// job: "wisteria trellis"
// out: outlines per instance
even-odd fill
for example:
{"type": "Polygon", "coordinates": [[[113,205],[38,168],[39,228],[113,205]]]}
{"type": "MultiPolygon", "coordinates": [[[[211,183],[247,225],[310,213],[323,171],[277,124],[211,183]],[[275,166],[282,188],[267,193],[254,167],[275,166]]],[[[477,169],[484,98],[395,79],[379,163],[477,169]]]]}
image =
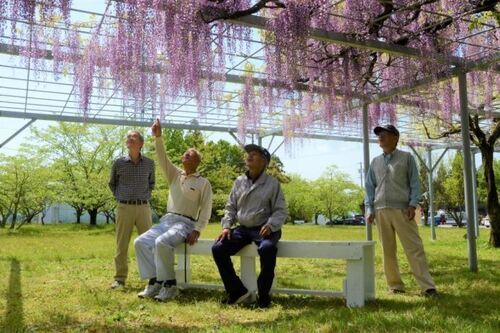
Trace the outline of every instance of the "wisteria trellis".
{"type": "MultiPolygon", "coordinates": [[[[207,100],[222,100],[224,96],[214,96],[224,84],[225,64],[232,54],[249,52],[245,41],[257,33],[252,29],[226,21],[250,14],[256,14],[268,18],[266,29],[259,34],[265,50],[264,77],[268,84],[261,86],[255,85],[252,74],[247,74],[240,95],[242,108],[239,121],[240,135],[249,129],[258,130],[261,118],[278,106],[285,109],[282,118],[283,135],[288,136],[298,135],[313,123],[321,122],[325,126],[339,125],[361,118],[355,102],[451,69],[451,57],[458,57],[471,61],[494,55],[498,48],[498,1],[486,0],[336,0],[122,0],[110,2],[102,22],[93,28],[90,37],[84,38],[71,22],[71,0],[9,0],[0,2],[0,33],[11,38],[11,45],[21,47],[21,51],[35,71],[42,65],[37,60],[51,53],[55,74],[64,66],[72,67],[82,113],[86,115],[94,87],[107,87],[110,83],[121,90],[125,98],[132,99],[138,111],[148,102],[154,114],[165,117],[165,106],[180,94],[195,96],[201,115],[207,107],[207,100]],[[360,40],[377,40],[421,50],[425,56],[413,58],[392,55],[382,52],[339,45],[311,38],[309,28],[343,33],[360,40]],[[297,90],[299,83],[307,89],[297,90]],[[66,29],[53,29],[57,25],[66,29]]],[[[439,112],[443,119],[451,119],[457,108],[457,88],[453,81],[439,83],[435,98],[430,102],[428,93],[419,100],[416,93],[411,97],[421,112],[439,112]],[[429,107],[433,103],[439,107],[429,107]]],[[[500,76],[491,69],[469,73],[471,102],[489,111],[493,99],[500,89],[500,76]]],[[[390,100],[383,103],[372,103],[369,108],[370,122],[396,122],[396,100],[390,100]]]]}

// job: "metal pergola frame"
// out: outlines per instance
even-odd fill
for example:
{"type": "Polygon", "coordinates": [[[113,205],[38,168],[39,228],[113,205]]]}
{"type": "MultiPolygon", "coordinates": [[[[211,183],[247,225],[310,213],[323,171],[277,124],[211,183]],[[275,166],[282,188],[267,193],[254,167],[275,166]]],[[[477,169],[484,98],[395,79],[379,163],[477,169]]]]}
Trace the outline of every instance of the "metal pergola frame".
{"type": "MultiPolygon", "coordinates": [[[[474,215],[471,148],[468,130],[469,103],[467,99],[466,73],[493,68],[500,73],[500,45],[478,45],[492,51],[482,58],[475,54],[466,59],[458,56],[451,57],[433,56],[436,61],[449,65],[448,69],[431,77],[421,77],[411,83],[369,96],[358,95],[352,108],[362,109],[360,123],[344,124],[333,129],[317,122],[299,136],[306,138],[354,142],[362,142],[365,175],[370,163],[369,143],[377,142],[369,131],[368,104],[386,102],[406,106],[398,111],[400,117],[397,124],[402,134],[402,142],[412,140],[412,146],[425,146],[428,153],[428,169],[433,171],[430,152],[434,149],[463,149],[467,219],[474,215]],[[450,139],[438,141],[427,139],[410,126],[415,117],[411,100],[400,98],[395,102],[395,96],[405,96],[429,86],[453,78],[458,78],[460,98],[460,116],[462,127],[462,137],[460,141],[450,139]]],[[[45,79],[34,79],[30,66],[10,65],[5,65],[3,60],[7,57],[20,57],[20,48],[1,41],[9,36],[0,36],[0,67],[5,71],[12,70],[12,76],[1,76],[0,93],[0,117],[21,118],[31,120],[0,145],[0,148],[36,120],[79,122],[146,127],[156,118],[154,109],[144,104],[143,113],[135,113],[120,93],[119,87],[109,88],[109,96],[93,96],[89,114],[83,119],[76,102],[71,100],[77,93],[71,79],[73,74],[60,72],[64,77],[60,81],[45,79]],[[55,99],[55,94],[65,98],[55,99]],[[26,75],[16,76],[20,72],[26,75]]],[[[237,124],[239,87],[245,83],[247,71],[240,67],[250,61],[263,62],[262,47],[255,46],[252,54],[234,54],[235,61],[225,68],[224,88],[221,92],[230,96],[224,101],[213,101],[201,118],[193,96],[181,96],[167,110],[169,122],[165,126],[172,128],[230,133],[234,137],[239,128],[237,124]]],[[[383,52],[397,57],[420,58],[430,56],[419,49],[392,44],[377,40],[359,40],[347,34],[310,28],[310,38],[329,43],[373,51],[383,52]]],[[[263,137],[285,136],[278,115],[263,120],[260,128],[246,131],[261,142],[263,137]]],[[[267,19],[256,14],[228,21],[233,24],[245,26],[259,30],[267,30],[267,19]]],[[[469,266],[472,271],[477,271],[477,261],[474,225],[467,222],[469,258],[469,266]]],[[[79,15],[93,15],[100,18],[101,23],[112,16],[102,13],[70,8],[79,15]]],[[[260,86],[269,85],[262,72],[256,71],[253,83],[260,86]]],[[[500,116],[500,105],[497,101],[489,115],[500,116]]],[[[42,61],[50,62],[53,56],[48,49],[42,61]]],[[[431,238],[435,238],[431,203],[431,238]]],[[[297,91],[309,91],[309,86],[298,84],[297,91]]],[[[372,240],[371,226],[367,225],[366,238],[372,240]]],[[[466,41],[448,40],[449,43],[467,43],[466,41]]],[[[82,33],[91,34],[90,29],[81,29],[82,33]]],[[[257,45],[261,42],[251,38],[251,43],[257,45]]],[[[497,27],[484,25],[492,30],[497,27]]],[[[56,26],[52,29],[67,29],[56,26]]],[[[438,16],[444,13],[431,13],[438,16]]],[[[432,171],[429,180],[432,184],[432,171]]]]}

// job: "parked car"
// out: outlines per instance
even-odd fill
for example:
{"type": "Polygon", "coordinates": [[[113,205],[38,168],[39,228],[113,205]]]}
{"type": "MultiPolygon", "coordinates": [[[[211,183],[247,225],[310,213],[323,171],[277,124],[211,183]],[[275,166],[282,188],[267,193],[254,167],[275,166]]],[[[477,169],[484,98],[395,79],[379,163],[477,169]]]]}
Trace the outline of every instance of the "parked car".
{"type": "MultiPolygon", "coordinates": [[[[450,214],[446,213],[442,214],[439,214],[434,216],[434,221],[435,225],[440,225],[457,226],[457,224],[455,220],[450,214]],[[444,216],[444,220],[442,220],[443,218],[444,216]]],[[[467,224],[467,221],[465,213],[462,213],[462,224],[465,225],[467,224]]]]}
{"type": "Polygon", "coordinates": [[[447,224],[446,222],[451,219],[452,221],[453,219],[447,214],[438,214],[434,216],[434,225],[447,224]],[[442,215],[444,215],[444,221],[441,219],[443,219],[442,215]]]}
{"type": "Polygon", "coordinates": [[[363,215],[359,214],[352,214],[353,215],[349,216],[348,217],[343,219],[343,224],[348,225],[364,225],[365,223],[365,219],[363,215]]]}
{"type": "Polygon", "coordinates": [[[490,219],[488,215],[486,215],[486,216],[482,218],[481,223],[481,225],[486,226],[484,227],[490,228],[491,226],[490,219]]]}
{"type": "Polygon", "coordinates": [[[330,221],[326,222],[326,225],[343,225],[344,223],[343,224],[343,219],[335,219],[333,220],[328,220],[330,221]]]}
{"type": "Polygon", "coordinates": [[[365,216],[361,214],[357,214],[356,216],[355,214],[355,217],[359,222],[362,226],[363,225],[365,224],[365,216]]]}

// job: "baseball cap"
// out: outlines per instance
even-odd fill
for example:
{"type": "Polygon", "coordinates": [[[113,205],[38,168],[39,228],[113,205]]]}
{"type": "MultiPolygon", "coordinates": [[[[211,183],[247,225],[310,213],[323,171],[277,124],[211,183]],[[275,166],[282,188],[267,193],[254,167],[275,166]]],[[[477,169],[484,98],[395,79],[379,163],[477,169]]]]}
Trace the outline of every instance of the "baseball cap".
{"type": "Polygon", "coordinates": [[[400,135],[398,130],[395,126],[388,124],[389,125],[378,126],[374,128],[374,132],[377,136],[381,133],[379,132],[385,131],[394,134],[399,137],[400,135]]]}
{"type": "Polygon", "coordinates": [[[271,159],[271,155],[268,150],[258,145],[254,144],[249,144],[244,146],[244,150],[248,153],[252,151],[256,151],[260,153],[266,160],[269,163],[271,159]]]}

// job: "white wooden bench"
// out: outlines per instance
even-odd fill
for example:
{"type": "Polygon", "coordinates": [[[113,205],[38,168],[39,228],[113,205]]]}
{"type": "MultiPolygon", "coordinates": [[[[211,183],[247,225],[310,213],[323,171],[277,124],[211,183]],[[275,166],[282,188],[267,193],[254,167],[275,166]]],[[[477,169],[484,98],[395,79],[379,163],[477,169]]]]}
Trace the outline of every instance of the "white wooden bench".
{"type": "MultiPolygon", "coordinates": [[[[347,273],[343,283],[343,290],[338,292],[332,291],[279,288],[273,288],[272,293],[302,294],[341,297],[345,297],[348,307],[363,307],[366,301],[375,299],[374,249],[375,241],[279,241],[277,257],[294,258],[339,259],[347,260],[347,273]]],[[[215,240],[200,240],[193,246],[182,244],[176,248],[177,263],[176,277],[179,287],[188,288],[222,289],[223,285],[216,285],[193,283],[191,279],[190,255],[212,255],[211,249],[215,240]]],[[[251,293],[254,300],[257,289],[256,260],[258,256],[256,245],[252,244],[245,247],[235,255],[240,257],[241,263],[240,272],[241,281],[251,293]]]]}

